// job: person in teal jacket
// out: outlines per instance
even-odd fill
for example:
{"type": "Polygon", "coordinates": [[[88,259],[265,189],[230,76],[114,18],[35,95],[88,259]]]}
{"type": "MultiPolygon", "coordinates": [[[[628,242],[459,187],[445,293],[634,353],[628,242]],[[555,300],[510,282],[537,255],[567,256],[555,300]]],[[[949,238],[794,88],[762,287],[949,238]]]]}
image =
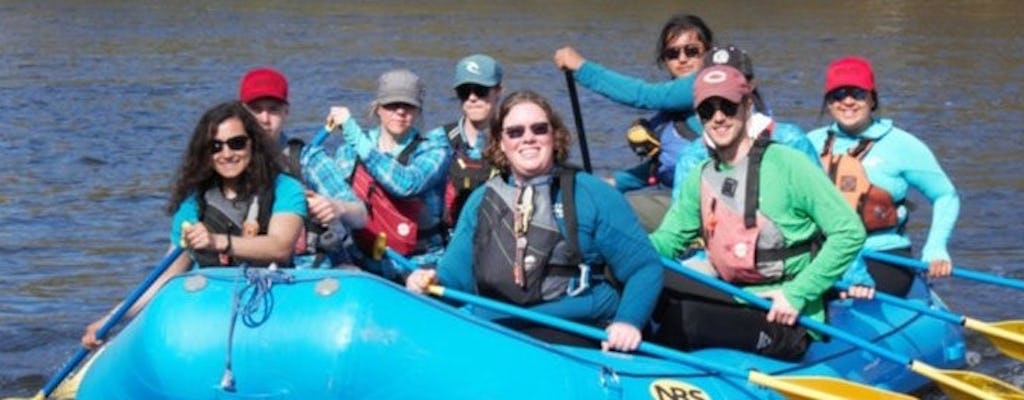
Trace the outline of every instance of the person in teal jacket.
{"type": "MultiPolygon", "coordinates": [[[[833,61],[827,68],[823,106],[835,122],[809,133],[809,138],[822,158],[822,163],[837,186],[861,217],[869,234],[864,248],[910,257],[912,244],[905,231],[908,215],[906,200],[909,189],[915,188],[932,203],[932,219],[926,242],[921,251],[921,259],[929,263],[929,276],[945,276],[951,273],[951,259],[946,246],[959,214],[959,200],[955,187],[927,145],[913,135],[895,126],[891,119],[877,118],[873,115],[879,104],[873,70],[869,61],[861,57],[847,56],[833,61]]],[[[908,291],[913,279],[913,273],[899,267],[868,259],[867,265],[879,291],[902,296],[908,291]]]]}
{"type": "Polygon", "coordinates": [[[620,104],[658,112],[650,120],[643,123],[653,134],[660,143],[660,151],[656,156],[646,157],[642,163],[626,170],[615,171],[610,181],[619,191],[626,192],[652,186],[671,187],[676,161],[680,151],[696,137],[701,128],[700,121],[694,117],[692,99],[693,74],[703,66],[703,57],[713,44],[712,32],[699,16],[680,14],[672,17],[664,24],[656,44],[656,64],[668,70],[671,80],[663,83],[652,83],[614,71],[591,60],[587,60],[573,47],[564,47],[557,50],[554,56],[554,62],[557,67],[571,71],[579,84],[620,104]]]}
{"type": "MultiPolygon", "coordinates": [[[[628,209],[624,197],[599,179],[564,166],[569,151],[570,133],[547,100],[534,92],[524,91],[511,94],[502,102],[492,123],[485,155],[501,172],[471,194],[460,217],[450,244],[435,270],[418,269],[407,278],[406,285],[412,291],[423,292],[431,282],[530,308],[535,311],[605,328],[608,337],[602,348],[629,352],[639,346],[641,335],[654,306],[662,280],[662,270],[657,256],[635,216],[628,209]],[[609,281],[611,276],[622,285],[621,295],[609,281]]],[[[478,314],[545,340],[566,344],[587,345],[589,341],[475,308],[478,314]]]]}
{"type": "MultiPolygon", "coordinates": [[[[307,211],[301,182],[282,172],[280,149],[241,102],[234,101],[220,104],[206,111],[195,127],[172,190],[168,211],[174,214],[170,239],[172,247],[179,246],[190,250],[181,254],[129,309],[126,316],[131,317],[142,309],[161,286],[171,278],[192,268],[219,265],[235,266],[245,264],[264,266],[274,263],[283,266],[291,266],[294,247],[299,237],[307,211]]],[[[94,336],[110,314],[88,324],[81,340],[83,347],[94,349],[102,343],[94,336]]]]}
{"type": "MultiPolygon", "coordinates": [[[[763,133],[769,134],[771,141],[791,147],[805,154],[816,165],[820,165],[818,153],[801,128],[795,124],[779,122],[773,119],[773,113],[762,96],[755,79],[752,61],[748,54],[734,45],[730,44],[724,46],[712,48],[706,55],[703,64],[706,68],[715,65],[729,65],[741,71],[752,86],[752,95],[755,111],[751,115],[750,120],[746,122],[747,134],[755,139],[763,133]]],[[[673,198],[678,197],[682,185],[690,171],[710,157],[708,147],[703,140],[695,140],[681,151],[674,171],[673,198]]]]}
{"type": "Polygon", "coordinates": [[[861,247],[866,233],[856,216],[818,168],[793,149],[775,144],[765,138],[753,139],[747,133],[746,124],[753,112],[751,89],[742,72],[728,65],[717,65],[702,70],[696,78],[695,93],[698,114],[704,122],[704,140],[712,149],[713,157],[688,176],[661,225],[649,238],[660,255],[674,259],[687,252],[697,239],[702,239],[711,268],[704,271],[773,301],[768,313],[739,303],[728,296],[707,289],[675,274],[667,275],[661,303],[655,318],[660,326],[653,340],[678,348],[725,347],[739,349],[781,359],[796,360],[803,356],[812,335],[794,324],[800,314],[823,321],[825,309],[823,296],[842,275],[861,247]]]}

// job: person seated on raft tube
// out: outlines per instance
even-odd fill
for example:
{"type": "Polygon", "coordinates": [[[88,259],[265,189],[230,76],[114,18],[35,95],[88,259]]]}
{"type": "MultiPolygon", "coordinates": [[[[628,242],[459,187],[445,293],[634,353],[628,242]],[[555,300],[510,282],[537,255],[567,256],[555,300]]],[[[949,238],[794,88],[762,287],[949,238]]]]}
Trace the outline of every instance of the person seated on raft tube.
{"type": "MultiPolygon", "coordinates": [[[[412,273],[405,282],[408,289],[421,293],[433,282],[574,321],[604,327],[609,336],[601,348],[628,351],[636,349],[642,339],[641,330],[647,322],[659,293],[650,288],[661,287],[662,272],[657,255],[623,196],[598,178],[565,166],[571,139],[567,128],[546,99],[530,90],[511,94],[503,100],[491,125],[489,143],[484,155],[503,172],[472,193],[467,201],[449,246],[435,270],[420,269],[412,273]],[[621,294],[613,285],[610,277],[622,284],[621,294]]],[[[550,342],[594,347],[595,342],[474,308],[475,313],[550,342]]]]}
{"type": "Polygon", "coordinates": [[[822,296],[838,280],[859,250],[865,238],[865,232],[857,217],[821,171],[804,156],[791,148],[772,144],[766,137],[751,138],[746,131],[753,109],[751,88],[741,72],[726,64],[702,69],[695,81],[697,112],[704,123],[703,141],[711,148],[712,159],[702,164],[685,181],[679,198],[674,200],[661,226],[649,236],[661,256],[674,258],[685,252],[696,239],[703,239],[712,270],[704,271],[773,301],[768,313],[738,303],[732,298],[676,274],[667,275],[659,309],[653,318],[661,324],[652,340],[680,349],[711,347],[734,348],[784,360],[798,360],[805,353],[810,339],[806,330],[794,324],[799,314],[823,321],[825,308],[822,296]]]}
{"type": "Polygon", "coordinates": [[[634,151],[644,157],[644,162],[626,170],[614,171],[609,182],[623,193],[651,186],[672,187],[672,178],[679,152],[697,136],[701,128],[700,120],[694,117],[692,99],[693,75],[701,68],[705,52],[713,46],[712,32],[701,18],[695,15],[679,14],[673,16],[663,25],[656,44],[656,65],[668,71],[671,80],[663,83],[652,83],[614,71],[591,60],[585,59],[575,48],[567,46],[559,49],[554,53],[554,63],[558,68],[572,71],[577,82],[584,87],[600,94],[619,104],[656,111],[655,115],[648,121],[643,121],[651,134],[638,136],[635,140],[627,133],[627,139],[634,151]]]}
{"type": "Polygon", "coordinates": [[[427,137],[416,126],[422,108],[423,86],[418,76],[407,69],[385,71],[379,78],[376,98],[370,103],[370,114],[380,122],[377,127],[364,132],[347,107],[331,107],[327,119],[327,126],[340,126],[344,141],[332,158],[321,149],[304,152],[301,162],[312,169],[308,180],[314,188],[332,197],[340,196],[325,182],[347,183],[371,211],[365,227],[354,232],[356,266],[400,283],[407,272],[381,256],[386,246],[411,259],[414,263],[425,266],[434,265],[443,252],[443,227],[441,223],[445,185],[444,179],[450,157],[450,149],[444,137],[427,137]]]}
{"type": "MultiPolygon", "coordinates": [[[[293,257],[293,265],[297,268],[335,267],[352,264],[352,260],[348,252],[351,245],[350,230],[362,227],[365,223],[367,212],[365,205],[355,197],[350,188],[346,185],[339,188],[332,188],[331,192],[337,195],[333,198],[321,195],[311,189],[305,192],[309,216],[305,219],[303,235],[306,239],[305,243],[299,242],[293,257]]],[[[304,141],[298,138],[289,138],[284,132],[284,127],[290,113],[288,98],[288,82],[282,73],[270,67],[259,67],[246,71],[239,84],[239,99],[254,116],[267,135],[282,148],[285,159],[284,169],[286,173],[301,179],[304,173],[310,173],[309,169],[304,167],[300,159],[300,154],[306,147],[304,141]]]]}
{"type": "Polygon", "coordinates": [[[463,205],[471,192],[498,173],[483,156],[483,151],[487,143],[488,129],[496,104],[500,100],[502,91],[502,65],[486,54],[474,54],[461,59],[456,65],[454,77],[454,91],[460,102],[461,116],[455,121],[441,126],[428,133],[428,137],[441,137],[447,141],[452,151],[452,157],[446,176],[445,207],[443,220],[448,236],[453,231],[463,205]]]}
{"type": "MultiPolygon", "coordinates": [[[[720,47],[714,47],[704,56],[703,65],[707,67],[718,65],[729,65],[742,72],[751,87],[754,110],[749,120],[745,122],[748,136],[755,140],[763,132],[767,132],[772,142],[789,146],[803,153],[816,165],[820,165],[818,153],[801,128],[795,124],[779,122],[773,118],[772,111],[764,100],[755,78],[752,60],[746,52],[734,45],[730,44],[720,47]]],[[[697,140],[687,145],[679,154],[673,177],[673,198],[677,198],[684,182],[691,171],[710,157],[708,146],[703,141],[697,140]]]]}
{"type": "MultiPolygon", "coordinates": [[[[915,188],[933,204],[932,219],[926,243],[921,252],[922,260],[929,263],[929,277],[949,276],[953,265],[946,246],[959,214],[959,200],[955,187],[925,143],[913,135],[895,126],[892,120],[873,117],[879,103],[871,62],[861,57],[846,56],[833,61],[826,70],[822,113],[827,109],[834,122],[811,132],[808,136],[822,159],[822,163],[836,186],[860,217],[868,233],[865,248],[907,257],[911,256],[911,241],[905,230],[909,212],[905,203],[908,189],[915,188]]],[[[877,290],[902,297],[909,291],[914,275],[911,270],[874,260],[867,260],[868,271],[877,283],[877,290]]]]}
{"type": "MultiPolygon", "coordinates": [[[[182,253],[129,310],[125,316],[132,317],[146,305],[161,286],[171,278],[192,268],[216,266],[237,266],[241,264],[263,267],[271,265],[290,266],[294,247],[298,239],[307,211],[301,182],[282,172],[281,151],[241,102],[233,101],[220,104],[206,111],[196,125],[176,177],[168,207],[173,216],[170,238],[172,246],[181,246],[191,251],[182,253]]],[[[102,343],[94,336],[110,314],[87,325],[81,341],[84,347],[94,349],[102,343]]]]}

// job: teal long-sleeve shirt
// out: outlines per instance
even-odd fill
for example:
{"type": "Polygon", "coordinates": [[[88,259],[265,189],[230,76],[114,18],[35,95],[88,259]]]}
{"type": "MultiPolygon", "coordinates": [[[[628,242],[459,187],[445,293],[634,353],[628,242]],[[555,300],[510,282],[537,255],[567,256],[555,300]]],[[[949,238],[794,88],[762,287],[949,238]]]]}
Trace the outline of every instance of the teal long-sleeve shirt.
{"type": "MultiPolygon", "coordinates": [[[[921,255],[923,261],[950,260],[947,244],[958,218],[960,203],[955,187],[929,148],[915,136],[895,126],[891,119],[875,119],[868,128],[859,135],[852,135],[845,132],[836,124],[816,129],[807,135],[819,154],[823,149],[829,130],[837,133],[832,149],[832,154],[845,153],[850,148],[857,145],[862,138],[873,139],[877,141],[864,157],[863,164],[867,175],[872,184],[889,192],[893,199],[898,203],[906,199],[909,188],[915,188],[932,203],[932,221],[921,255]]],[[[910,238],[898,228],[873,232],[867,239],[864,247],[876,250],[887,250],[911,247],[910,238]]],[[[902,227],[908,217],[908,209],[901,204],[898,209],[899,222],[902,227]]]]}
{"type": "MultiPolygon", "coordinates": [[[[865,231],[858,217],[823,173],[802,154],[786,146],[770,145],[764,154],[760,172],[759,211],[778,226],[787,246],[802,243],[820,234],[826,238],[813,260],[808,252],[785,259],[784,272],[793,278],[785,282],[746,286],[747,290],[755,293],[780,288],[793,307],[814,318],[824,320],[824,309],[820,298],[841,276],[860,249],[865,237],[865,231]]],[[[661,255],[672,258],[683,252],[690,243],[700,235],[702,226],[700,204],[702,174],[695,168],[684,182],[680,197],[674,200],[660,227],[650,235],[653,244],[661,255]]],[[[727,169],[732,167],[723,164],[717,168],[727,169]]],[[[703,168],[710,160],[696,167],[703,168]]]]}
{"type": "Polygon", "coordinates": [[[652,83],[617,72],[592,61],[585,61],[574,74],[576,79],[581,85],[618,103],[641,109],[664,111],[693,111],[693,86],[695,74],[689,75],[664,82],[652,83]]]}
{"type": "MultiPolygon", "coordinates": [[[[534,310],[563,318],[581,320],[609,320],[628,323],[640,329],[645,325],[653,309],[662,284],[662,271],[657,254],[645,234],[635,215],[630,209],[625,197],[597,178],[585,173],[577,173],[575,188],[579,246],[585,263],[592,265],[604,265],[611,270],[617,280],[624,284],[621,297],[609,284],[593,285],[590,291],[575,297],[566,296],[530,307],[534,310]]],[[[475,292],[476,288],[473,272],[473,238],[477,228],[479,207],[487,189],[486,185],[473,192],[465,204],[449,246],[437,265],[438,277],[441,284],[459,290],[475,292]]],[[[556,218],[561,232],[565,237],[565,226],[561,218],[556,218]]],[[[559,193],[555,197],[556,204],[561,204],[563,194],[559,193]]]]}

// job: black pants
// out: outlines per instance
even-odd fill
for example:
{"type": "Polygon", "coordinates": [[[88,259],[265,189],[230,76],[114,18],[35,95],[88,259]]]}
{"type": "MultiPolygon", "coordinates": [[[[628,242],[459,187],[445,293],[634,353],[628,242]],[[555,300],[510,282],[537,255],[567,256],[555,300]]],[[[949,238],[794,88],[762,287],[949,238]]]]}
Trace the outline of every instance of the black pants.
{"type": "Polygon", "coordinates": [[[665,287],[659,299],[654,318],[659,327],[652,337],[653,342],[683,350],[711,347],[723,347],[741,350],[787,361],[797,361],[803,357],[810,342],[806,329],[800,326],[789,326],[776,323],[769,323],[766,319],[766,312],[737,303],[732,297],[675,273],[665,274],[665,287]]]}
{"type": "MultiPolygon", "coordinates": [[[[875,282],[876,290],[899,297],[904,297],[909,291],[914,279],[914,272],[907,268],[889,264],[884,262],[865,258],[868,270],[875,282]]],[[[883,251],[885,253],[909,258],[913,256],[910,248],[883,251]]]]}
{"type": "Polygon", "coordinates": [[[568,345],[582,347],[599,348],[601,342],[559,329],[522,320],[516,319],[501,319],[493,321],[499,324],[528,335],[542,341],[554,344],[568,345]]]}

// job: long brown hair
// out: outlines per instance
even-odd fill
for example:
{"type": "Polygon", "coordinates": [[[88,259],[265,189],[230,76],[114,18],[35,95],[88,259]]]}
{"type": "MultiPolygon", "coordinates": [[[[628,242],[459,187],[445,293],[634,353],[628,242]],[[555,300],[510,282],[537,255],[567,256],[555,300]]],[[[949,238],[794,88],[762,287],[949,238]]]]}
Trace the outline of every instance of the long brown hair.
{"type": "Polygon", "coordinates": [[[525,103],[533,103],[542,109],[551,125],[554,136],[553,140],[555,164],[564,164],[568,158],[571,142],[571,135],[559,114],[555,112],[548,101],[542,96],[532,91],[525,90],[511,93],[503,99],[498,110],[491,119],[490,136],[487,146],[484,151],[484,157],[495,167],[505,173],[510,172],[510,165],[508,159],[502,151],[500,142],[503,134],[503,123],[505,118],[514,106],[525,103]]]}
{"type": "Polygon", "coordinates": [[[181,164],[176,174],[167,208],[168,214],[173,214],[184,200],[191,194],[202,195],[207,190],[221,185],[222,179],[213,168],[211,142],[219,125],[228,119],[235,118],[240,119],[251,144],[251,161],[239,177],[237,190],[239,197],[243,198],[274,185],[277,175],[282,172],[281,163],[281,152],[277,144],[266,134],[257,121],[240,101],[229,101],[217,105],[207,110],[202,116],[195,127],[188,146],[182,158],[181,164]]]}

